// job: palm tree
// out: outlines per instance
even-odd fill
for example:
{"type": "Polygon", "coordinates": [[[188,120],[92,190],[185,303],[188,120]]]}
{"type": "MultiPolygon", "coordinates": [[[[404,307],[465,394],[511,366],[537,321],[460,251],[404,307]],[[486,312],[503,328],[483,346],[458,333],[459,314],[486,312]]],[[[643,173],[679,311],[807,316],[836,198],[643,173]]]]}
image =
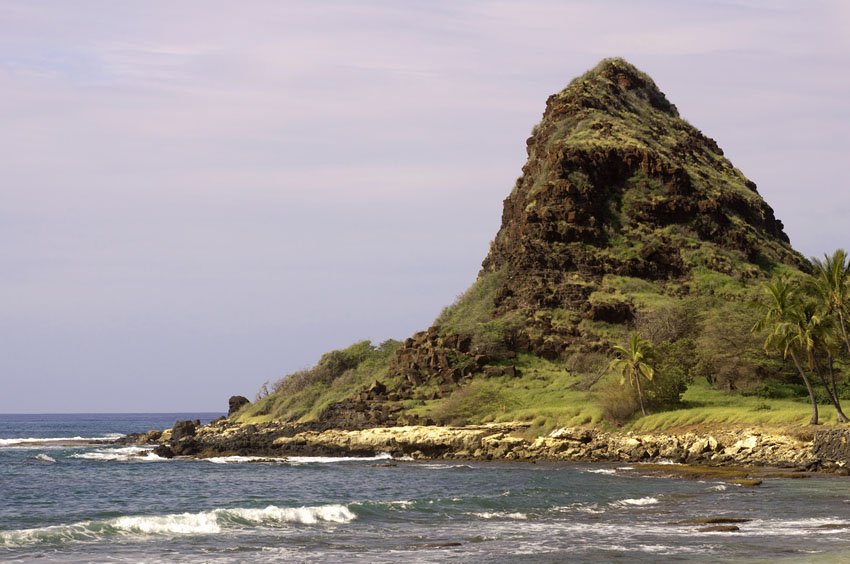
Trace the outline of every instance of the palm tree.
{"type": "Polygon", "coordinates": [[[825,254],[823,260],[812,258],[813,274],[810,284],[820,299],[827,315],[834,315],[838,318],[839,326],[843,340],[849,355],[850,353],[850,339],[848,335],[846,315],[847,310],[850,305],[850,265],[846,251],[838,248],[831,257],[825,254]]]}
{"type": "Polygon", "coordinates": [[[811,331],[802,320],[801,303],[797,286],[783,276],[764,285],[768,297],[767,303],[762,304],[763,317],[753,328],[753,332],[767,328],[770,330],[764,345],[766,351],[773,347],[781,351],[784,359],[791,358],[807,389],[812,409],[810,424],[817,425],[819,418],[817,401],[810,381],[799,360],[798,352],[808,350],[811,331]]]}
{"type": "Polygon", "coordinates": [[[626,381],[636,389],[643,417],[647,415],[644,404],[641,386],[641,376],[650,381],[654,378],[654,369],[645,361],[651,350],[650,343],[640,337],[637,333],[633,332],[630,336],[627,347],[615,346],[614,350],[620,354],[621,358],[612,360],[607,370],[620,373],[620,384],[625,385],[626,381]]]}
{"type": "Polygon", "coordinates": [[[793,312],[793,321],[796,325],[792,342],[802,350],[808,370],[817,375],[824,387],[837,413],[837,418],[840,423],[845,423],[849,421],[841,406],[836,385],[832,353],[836,346],[834,322],[832,318],[819,315],[820,304],[813,302],[806,302],[793,312]],[[830,379],[824,374],[824,369],[821,365],[822,358],[826,356],[826,369],[830,379]]]}

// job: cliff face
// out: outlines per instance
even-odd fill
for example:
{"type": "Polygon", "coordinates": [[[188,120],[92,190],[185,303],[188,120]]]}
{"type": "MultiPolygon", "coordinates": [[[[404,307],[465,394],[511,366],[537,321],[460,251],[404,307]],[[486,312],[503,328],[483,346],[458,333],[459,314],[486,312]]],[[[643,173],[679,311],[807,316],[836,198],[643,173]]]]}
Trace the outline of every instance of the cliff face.
{"type": "MultiPolygon", "coordinates": [[[[577,273],[588,281],[610,274],[656,279],[682,276],[698,265],[729,272],[733,263],[797,262],[797,258],[771,208],[761,199],[752,183],[726,159],[717,144],[679,117],[678,112],[650,78],[623,60],[611,59],[602,63],[548,99],[543,118],[528,140],[528,160],[512,193],[505,201],[502,225],[484,265],[484,272],[506,268],[509,275],[535,278],[554,273],[577,273]],[[705,244],[715,245],[729,259],[705,262],[692,251],[705,244]]],[[[534,304],[540,299],[528,296],[534,304]]]]}
{"type": "Polygon", "coordinates": [[[483,266],[480,277],[499,275],[502,280],[495,294],[492,315],[497,318],[516,314],[533,330],[519,332],[512,347],[554,357],[581,340],[580,319],[624,324],[632,318],[636,303],[603,279],[634,278],[652,282],[661,292],[687,294],[694,270],[709,270],[744,280],[758,278],[779,263],[802,267],[803,260],[790,246],[782,224],[751,182],[725,158],[718,144],[685,121],[651,79],[622,59],[608,59],[548,99],[543,118],[527,142],[528,159],[513,191],[504,202],[502,224],[483,266]],[[545,311],[566,311],[554,328],[545,311]]]}

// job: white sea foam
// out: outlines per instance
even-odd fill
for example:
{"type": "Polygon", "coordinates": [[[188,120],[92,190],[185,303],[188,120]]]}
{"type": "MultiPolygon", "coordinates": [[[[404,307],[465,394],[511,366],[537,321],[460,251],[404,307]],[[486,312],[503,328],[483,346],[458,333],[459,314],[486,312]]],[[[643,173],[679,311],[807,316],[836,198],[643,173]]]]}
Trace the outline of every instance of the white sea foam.
{"type": "Polygon", "coordinates": [[[80,436],[68,437],[61,437],[39,438],[35,437],[19,438],[0,438],[0,447],[16,447],[39,446],[54,444],[87,442],[91,443],[108,442],[124,436],[120,434],[108,434],[97,437],[84,437],[80,436]]]}
{"type": "Polygon", "coordinates": [[[380,453],[372,457],[330,457],[308,456],[297,456],[289,457],[285,460],[291,464],[320,464],[329,463],[352,462],[375,461],[388,460],[392,459],[392,455],[388,453],[380,453]]]}
{"type": "Polygon", "coordinates": [[[43,453],[40,453],[34,457],[34,459],[42,462],[51,463],[56,463],[56,460],[52,457],[48,455],[43,453]]]}
{"type": "Polygon", "coordinates": [[[371,502],[379,505],[383,505],[389,508],[394,509],[408,509],[413,506],[415,502],[411,500],[397,500],[399,501],[380,502],[382,501],[371,502]]]}
{"type": "Polygon", "coordinates": [[[587,503],[578,502],[565,506],[555,507],[551,510],[558,512],[562,512],[567,513],[576,512],[592,514],[600,514],[605,513],[605,509],[600,507],[597,503],[587,503]]]}
{"type": "Polygon", "coordinates": [[[625,506],[639,506],[654,505],[659,503],[658,499],[654,497],[642,497],[644,498],[626,499],[621,500],[614,502],[612,502],[611,505],[625,506]]]}
{"type": "Polygon", "coordinates": [[[589,470],[586,470],[586,472],[590,473],[608,475],[614,475],[618,472],[617,471],[613,469],[593,469],[589,470]]]}
{"type": "Polygon", "coordinates": [[[723,491],[727,490],[728,486],[724,484],[718,484],[709,488],[710,491],[723,491]]]}
{"type": "Polygon", "coordinates": [[[313,524],[320,522],[347,523],[356,519],[356,515],[345,505],[333,504],[320,506],[291,508],[282,508],[275,506],[269,506],[263,509],[239,509],[217,510],[226,515],[236,516],[253,524],[274,523],[290,523],[313,524]]]}
{"type": "Polygon", "coordinates": [[[330,457],[308,456],[276,457],[248,456],[225,456],[205,458],[204,461],[217,464],[263,463],[277,463],[297,465],[312,464],[345,463],[343,462],[363,462],[389,460],[393,459],[391,454],[387,453],[381,453],[372,457],[330,457]]]}
{"type": "Polygon", "coordinates": [[[507,512],[476,512],[470,514],[484,519],[503,519],[526,520],[528,519],[528,515],[524,513],[516,512],[509,513],[507,512]]]}
{"type": "Polygon", "coordinates": [[[153,449],[149,447],[130,446],[130,447],[96,449],[98,450],[74,454],[69,457],[72,458],[101,461],[121,461],[119,462],[134,461],[159,462],[169,460],[153,453],[153,449]]]}
{"type": "Polygon", "coordinates": [[[448,463],[442,463],[429,462],[417,464],[420,469],[421,468],[441,470],[450,469],[473,469],[473,466],[468,464],[448,463]]]}
{"type": "Polygon", "coordinates": [[[127,516],[119,517],[109,522],[110,526],[119,531],[127,533],[150,534],[172,534],[176,535],[189,534],[210,534],[219,533],[221,529],[216,512],[193,513],[153,516],[127,516]]]}
{"type": "Polygon", "coordinates": [[[809,536],[814,534],[831,535],[846,535],[850,529],[850,522],[844,517],[835,517],[833,518],[811,518],[784,520],[764,520],[756,519],[746,524],[747,528],[757,531],[759,535],[772,536],[809,536]]]}
{"type": "Polygon", "coordinates": [[[203,512],[144,516],[124,516],[102,521],[86,521],[65,525],[59,525],[30,529],[0,531],[0,546],[18,546],[45,542],[68,541],[89,541],[117,535],[124,536],[166,535],[170,536],[216,534],[223,530],[251,527],[277,527],[289,524],[348,523],[356,519],[356,515],[345,505],[332,504],[328,505],[287,508],[270,505],[264,508],[221,508],[203,512]]]}

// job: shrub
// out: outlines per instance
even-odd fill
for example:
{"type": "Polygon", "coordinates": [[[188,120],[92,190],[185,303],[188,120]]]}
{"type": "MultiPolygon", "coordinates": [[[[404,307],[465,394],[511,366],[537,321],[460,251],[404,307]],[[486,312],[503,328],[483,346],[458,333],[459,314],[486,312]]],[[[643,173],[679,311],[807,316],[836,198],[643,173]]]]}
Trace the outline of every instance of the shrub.
{"type": "Polygon", "coordinates": [[[652,310],[638,312],[635,319],[635,328],[642,337],[657,345],[661,343],[694,338],[700,331],[700,314],[698,304],[692,300],[682,301],[682,302],[652,310]]]}
{"type": "Polygon", "coordinates": [[[808,398],[808,393],[806,387],[802,384],[792,383],[768,382],[760,387],[756,392],[756,396],[765,399],[789,399],[808,398]]]}
{"type": "Polygon", "coordinates": [[[629,421],[641,409],[634,389],[629,386],[622,386],[615,378],[604,378],[596,387],[594,394],[595,398],[602,410],[604,418],[617,425],[621,425],[629,421]]]}
{"type": "Polygon", "coordinates": [[[646,397],[648,406],[656,410],[680,407],[682,403],[681,398],[687,387],[693,381],[692,370],[696,363],[693,339],[685,338],[670,342],[663,342],[654,346],[650,361],[655,370],[655,375],[652,381],[648,382],[645,387],[646,397]]]}

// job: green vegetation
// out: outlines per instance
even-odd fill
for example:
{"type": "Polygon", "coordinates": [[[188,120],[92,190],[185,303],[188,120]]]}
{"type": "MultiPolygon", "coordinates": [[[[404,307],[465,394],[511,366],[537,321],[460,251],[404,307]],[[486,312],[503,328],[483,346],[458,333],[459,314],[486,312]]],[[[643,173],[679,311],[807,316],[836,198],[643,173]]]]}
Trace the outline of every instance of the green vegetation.
{"type": "Polygon", "coordinates": [[[315,367],[290,374],[275,383],[270,394],[247,406],[236,416],[240,422],[284,421],[312,421],[330,404],[343,400],[361,391],[376,380],[384,380],[390,362],[401,345],[400,341],[388,340],[375,347],[370,341],[359,342],[345,349],[332,351],[323,355],[315,367]]]}
{"type": "Polygon", "coordinates": [[[836,364],[836,359],[850,354],[850,340],[846,339],[847,332],[845,320],[850,302],[847,297],[850,292],[850,265],[845,251],[839,249],[831,256],[826,256],[823,261],[815,259],[813,263],[814,275],[793,279],[781,276],[764,285],[767,298],[762,304],[763,318],[755,325],[754,330],[768,328],[768,334],[765,340],[765,349],[775,349],[785,358],[790,358],[806,388],[811,406],[811,424],[816,425],[819,421],[818,401],[812,381],[820,381],[835,409],[838,421],[844,423],[848,420],[841,407],[836,364]]]}
{"type": "MultiPolygon", "coordinates": [[[[809,420],[810,409],[805,398],[787,399],[765,399],[757,396],[725,392],[718,390],[705,381],[696,380],[692,383],[682,397],[682,404],[680,408],[651,414],[644,418],[638,419],[626,427],[630,430],[649,433],[676,429],[685,430],[696,430],[702,428],[740,428],[744,427],[787,428],[799,427],[809,420]]],[[[831,413],[822,421],[831,424],[837,423],[837,418],[831,413]]]]}
{"type": "Polygon", "coordinates": [[[559,426],[604,425],[601,407],[595,402],[589,392],[580,388],[582,377],[566,370],[563,363],[551,361],[529,354],[521,354],[512,361],[519,371],[519,377],[506,376],[492,377],[477,375],[470,383],[458,388],[446,398],[420,402],[411,408],[411,412],[443,424],[464,424],[517,421],[527,422],[532,425],[531,434],[548,431],[559,426]]]}
{"type": "Polygon", "coordinates": [[[504,281],[505,272],[499,271],[482,274],[467,291],[460,295],[453,304],[444,308],[434,323],[447,333],[464,334],[472,334],[478,331],[480,325],[492,322],[495,298],[504,281]]]}

